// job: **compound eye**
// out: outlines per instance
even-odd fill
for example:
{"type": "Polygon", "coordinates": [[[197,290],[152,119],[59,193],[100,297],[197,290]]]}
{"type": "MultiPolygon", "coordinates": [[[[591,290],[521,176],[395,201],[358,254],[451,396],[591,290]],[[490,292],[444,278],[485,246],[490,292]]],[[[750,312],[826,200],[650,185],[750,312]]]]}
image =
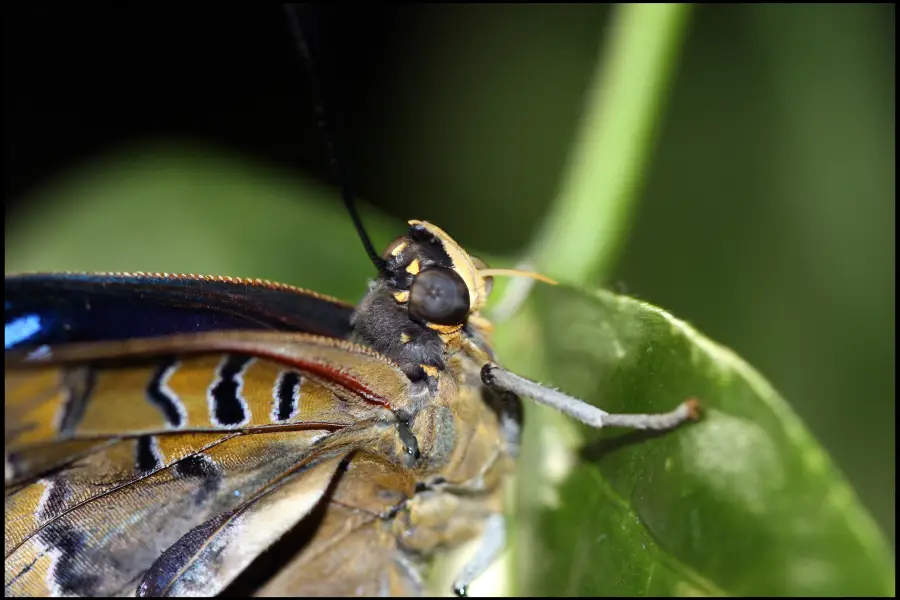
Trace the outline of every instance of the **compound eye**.
{"type": "Polygon", "coordinates": [[[470,304],[469,291],[464,281],[454,270],[441,267],[432,267],[417,274],[410,288],[409,301],[409,314],[419,320],[440,325],[457,325],[462,323],[468,315],[470,304]]]}
{"type": "Polygon", "coordinates": [[[393,254],[396,250],[399,247],[405,242],[407,241],[407,236],[399,236],[390,243],[382,254],[382,258],[386,260],[390,259],[393,254]]]}

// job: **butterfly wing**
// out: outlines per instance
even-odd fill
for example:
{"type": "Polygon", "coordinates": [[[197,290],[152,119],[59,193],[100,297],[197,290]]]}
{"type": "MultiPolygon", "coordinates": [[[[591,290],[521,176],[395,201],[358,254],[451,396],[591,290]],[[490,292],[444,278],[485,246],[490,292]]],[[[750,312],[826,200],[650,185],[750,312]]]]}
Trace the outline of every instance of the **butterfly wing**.
{"type": "MultiPolygon", "coordinates": [[[[231,511],[248,518],[266,506],[266,518],[289,526],[304,516],[326,489],[344,455],[352,449],[390,446],[396,433],[382,425],[393,420],[391,398],[403,398],[408,381],[400,370],[380,356],[346,342],[311,335],[258,331],[192,335],[57,346],[39,354],[23,350],[6,353],[6,428],[7,472],[6,595],[116,595],[133,592],[146,571],[171,548],[192,530],[231,511]],[[281,499],[272,506],[256,497],[286,478],[297,483],[267,498],[281,499]]],[[[207,553],[194,562],[220,588],[240,572],[233,559],[226,565],[207,553]]],[[[244,563],[268,543],[265,538],[241,554],[244,563]]],[[[240,547],[242,536],[233,536],[240,547]]]]}
{"type": "Polygon", "coordinates": [[[70,274],[9,275],[5,280],[5,346],[7,350],[22,347],[36,348],[42,345],[90,341],[136,339],[180,333],[240,329],[268,329],[303,332],[345,339],[351,331],[350,323],[353,307],[336,299],[282,284],[258,280],[190,275],[150,274],[70,274]]]}
{"type": "Polygon", "coordinates": [[[394,511],[414,492],[415,482],[409,474],[376,457],[360,453],[355,455],[333,483],[334,490],[309,518],[317,525],[297,534],[305,536],[301,550],[256,592],[257,596],[280,597],[326,596],[405,597],[421,596],[424,592],[421,570],[422,566],[415,553],[407,552],[400,546],[398,532],[393,521],[383,517],[394,511]]]}
{"type": "MultiPolygon", "coordinates": [[[[379,590],[390,591],[392,595],[420,595],[420,587],[383,586],[397,577],[391,575],[391,563],[399,554],[395,535],[389,522],[381,518],[382,512],[412,495],[415,487],[412,477],[384,460],[358,450],[351,459],[338,468],[336,477],[331,477],[344,455],[320,457],[317,463],[300,477],[291,477],[266,490],[237,510],[221,514],[188,533],[148,570],[139,588],[139,595],[207,595],[219,593],[255,560],[258,565],[278,560],[281,548],[273,548],[264,557],[257,557],[285,537],[286,547],[301,547],[300,553],[262,593],[293,596],[378,595],[379,590]],[[370,495],[364,500],[366,509],[347,503],[349,488],[361,492],[360,483],[370,495]],[[307,535],[294,531],[285,536],[322,498],[327,497],[303,523],[307,535]],[[326,496],[322,490],[325,483],[331,483],[326,496]]],[[[256,590],[261,576],[252,569],[244,576],[251,590],[256,590]]],[[[237,593],[238,583],[231,591],[237,593]]]]}
{"type": "MultiPolygon", "coordinates": [[[[407,379],[393,364],[365,349],[336,339],[347,336],[352,308],[336,301],[276,284],[229,279],[135,274],[24,276],[6,279],[6,595],[131,595],[142,581],[144,592],[175,594],[185,592],[186,573],[209,584],[204,593],[224,588],[260,552],[307,515],[322,496],[345,488],[360,461],[392,474],[380,491],[382,504],[398,502],[413,493],[413,483],[403,469],[359,448],[376,449],[395,443],[380,425],[392,417],[394,399],[406,397],[407,379]],[[329,337],[266,330],[304,331],[329,337]]],[[[317,522],[310,543],[319,548],[334,531],[317,522]]],[[[315,510],[329,514],[335,504],[331,496],[315,510]]]]}
{"type": "Polygon", "coordinates": [[[224,334],[217,332],[146,339],[59,346],[38,355],[21,351],[6,352],[5,442],[7,453],[7,482],[14,482],[58,465],[66,456],[76,456],[114,438],[182,432],[262,432],[288,428],[334,430],[375,417],[389,417],[397,398],[405,398],[408,381],[398,367],[367,349],[339,340],[309,335],[262,331],[224,334]],[[49,455],[54,464],[42,464],[49,455]]]}
{"type": "Polygon", "coordinates": [[[119,453],[105,452],[95,454],[87,464],[77,464],[29,484],[7,498],[5,595],[20,596],[50,595],[105,596],[132,595],[143,572],[185,532],[220,513],[231,510],[285,472],[290,472],[309,450],[311,432],[281,432],[264,436],[223,436],[219,439],[184,439],[189,433],[161,443],[187,454],[183,457],[173,456],[167,465],[138,475],[117,479],[103,463],[117,454],[124,455],[131,441],[124,441],[119,453]]]}

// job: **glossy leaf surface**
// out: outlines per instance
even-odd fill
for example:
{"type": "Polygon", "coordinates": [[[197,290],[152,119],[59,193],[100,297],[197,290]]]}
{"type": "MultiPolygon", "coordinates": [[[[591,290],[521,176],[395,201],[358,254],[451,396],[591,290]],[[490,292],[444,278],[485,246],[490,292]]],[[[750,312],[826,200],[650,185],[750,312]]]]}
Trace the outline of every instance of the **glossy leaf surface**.
{"type": "Polygon", "coordinates": [[[666,412],[685,399],[697,396],[704,408],[703,420],[670,434],[656,435],[578,427],[542,407],[528,406],[523,463],[518,485],[518,530],[515,562],[516,593],[527,595],[887,595],[895,593],[893,561],[888,545],[843,478],[779,395],[759,374],[731,352],[705,338],[683,322],[646,303],[605,292],[589,293],[565,287],[538,286],[520,312],[501,329],[500,354],[507,366],[586,399],[611,412],[666,412]]]}

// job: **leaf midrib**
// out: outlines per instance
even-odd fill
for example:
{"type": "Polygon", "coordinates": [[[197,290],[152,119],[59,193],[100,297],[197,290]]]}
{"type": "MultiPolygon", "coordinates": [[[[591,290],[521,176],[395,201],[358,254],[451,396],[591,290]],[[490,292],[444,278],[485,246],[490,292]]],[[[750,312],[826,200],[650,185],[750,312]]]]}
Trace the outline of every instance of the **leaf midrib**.
{"type": "Polygon", "coordinates": [[[704,591],[707,595],[721,597],[735,595],[728,592],[711,580],[703,576],[663,548],[659,540],[637,512],[633,508],[609,483],[595,467],[589,470],[596,483],[597,487],[606,498],[614,502],[642,525],[643,530],[652,542],[652,549],[645,549],[652,553],[654,558],[672,571],[682,576],[696,587],[704,591]]]}

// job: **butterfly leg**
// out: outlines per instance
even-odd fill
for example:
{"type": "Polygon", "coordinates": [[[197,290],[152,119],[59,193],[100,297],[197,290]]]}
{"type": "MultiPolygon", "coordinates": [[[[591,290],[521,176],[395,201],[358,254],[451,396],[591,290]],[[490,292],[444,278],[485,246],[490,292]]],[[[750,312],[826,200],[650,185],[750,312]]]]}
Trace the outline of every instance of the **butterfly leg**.
{"type": "Polygon", "coordinates": [[[666,413],[644,414],[611,414],[585,402],[507,371],[490,362],[482,368],[481,374],[483,382],[488,386],[498,390],[510,392],[520,396],[529,397],[537,402],[551,407],[583,423],[596,428],[611,426],[635,429],[662,430],[672,429],[686,421],[698,419],[699,403],[693,399],[685,401],[672,411],[666,413]]]}
{"type": "Polygon", "coordinates": [[[486,519],[484,529],[479,546],[474,555],[464,566],[455,578],[452,587],[453,592],[460,597],[465,597],[471,583],[484,573],[497,559],[506,546],[506,524],[502,514],[493,514],[486,519]]]}
{"type": "Polygon", "coordinates": [[[437,548],[458,548],[472,540],[479,540],[476,552],[453,580],[452,589],[458,596],[464,596],[470,584],[486,571],[498,557],[505,547],[506,539],[505,521],[501,513],[504,495],[502,486],[487,494],[455,493],[450,489],[457,487],[438,483],[435,488],[419,492],[407,501],[394,517],[393,530],[403,549],[416,555],[431,555],[437,548]]]}

